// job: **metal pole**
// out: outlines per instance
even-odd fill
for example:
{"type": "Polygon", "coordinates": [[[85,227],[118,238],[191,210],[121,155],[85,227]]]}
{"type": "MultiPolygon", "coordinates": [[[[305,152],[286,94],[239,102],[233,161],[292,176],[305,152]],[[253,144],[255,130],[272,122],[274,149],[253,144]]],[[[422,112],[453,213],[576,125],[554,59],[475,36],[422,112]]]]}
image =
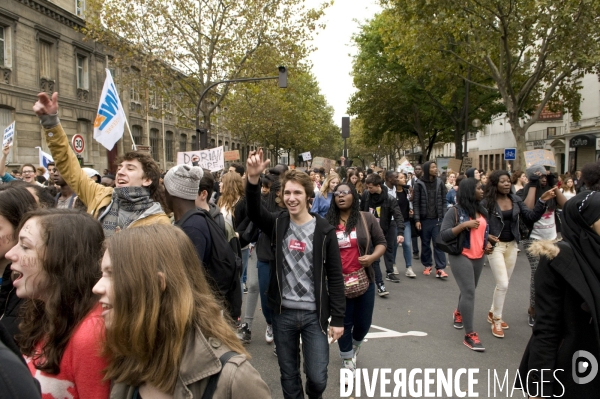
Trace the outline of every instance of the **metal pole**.
{"type": "Polygon", "coordinates": [[[242,78],[236,79],[226,80],[215,82],[211,84],[203,91],[197,104],[196,111],[196,143],[199,150],[207,148],[207,129],[201,129],[200,126],[199,114],[202,101],[209,90],[216,86],[220,84],[227,83],[234,83],[247,82],[267,80],[279,79],[279,75],[274,77],[250,78],[242,78]]]}
{"type": "Polygon", "coordinates": [[[469,99],[470,81],[471,73],[470,68],[469,66],[468,73],[466,83],[465,107],[465,131],[464,142],[463,159],[467,156],[468,152],[467,149],[467,145],[469,125],[468,121],[469,117],[469,99]]]}

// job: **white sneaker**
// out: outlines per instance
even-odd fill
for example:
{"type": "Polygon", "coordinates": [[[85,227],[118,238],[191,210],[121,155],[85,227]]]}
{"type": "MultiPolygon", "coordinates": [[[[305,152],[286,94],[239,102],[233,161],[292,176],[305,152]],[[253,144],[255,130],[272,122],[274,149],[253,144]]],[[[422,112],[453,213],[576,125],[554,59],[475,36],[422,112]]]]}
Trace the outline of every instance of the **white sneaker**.
{"type": "Polygon", "coordinates": [[[267,325],[266,333],[265,334],[265,338],[267,343],[270,344],[274,341],[272,325],[267,325]]]}
{"type": "MultiPolygon", "coordinates": [[[[353,379],[355,375],[356,369],[355,362],[351,359],[343,359],[343,364],[342,368],[348,369],[351,370],[351,378],[353,379]]],[[[348,377],[344,376],[344,382],[345,386],[349,386],[349,381],[348,377]]]]}
{"type": "Polygon", "coordinates": [[[406,268],[405,276],[412,278],[416,278],[416,275],[413,270],[412,267],[407,267],[409,268],[406,268]]]}
{"type": "Polygon", "coordinates": [[[393,273],[391,274],[398,275],[400,274],[397,267],[395,266],[393,266],[393,273]]]}
{"type": "Polygon", "coordinates": [[[361,346],[362,345],[353,345],[353,349],[354,355],[352,359],[355,365],[357,364],[357,356],[360,350],[361,346]]]}

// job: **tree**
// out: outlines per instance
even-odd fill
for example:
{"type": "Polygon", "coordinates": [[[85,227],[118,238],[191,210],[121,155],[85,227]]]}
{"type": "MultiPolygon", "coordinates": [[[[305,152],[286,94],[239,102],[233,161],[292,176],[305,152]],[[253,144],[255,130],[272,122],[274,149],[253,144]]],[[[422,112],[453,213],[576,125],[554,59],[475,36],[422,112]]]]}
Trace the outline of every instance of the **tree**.
{"type": "Polygon", "coordinates": [[[412,74],[422,70],[450,74],[469,81],[473,85],[498,92],[506,109],[519,154],[517,168],[524,164],[525,134],[530,126],[537,121],[544,108],[569,110],[576,121],[579,117],[580,79],[584,73],[597,71],[600,58],[600,33],[597,28],[600,21],[600,1],[562,0],[531,1],[527,0],[462,0],[451,2],[443,0],[389,0],[385,3],[394,16],[393,23],[387,26],[387,46],[393,49],[412,74]],[[483,84],[470,78],[475,73],[485,74],[494,84],[483,84]]]}
{"type": "Polygon", "coordinates": [[[314,76],[308,72],[298,69],[290,72],[290,81],[287,90],[280,89],[272,82],[263,82],[237,86],[224,104],[227,108],[227,117],[224,125],[232,134],[242,139],[247,144],[256,141],[298,153],[310,150],[313,156],[323,156],[336,159],[341,151],[341,139],[339,128],[333,123],[333,109],[327,103],[319,88],[314,76]]]}
{"type": "MultiPolygon", "coordinates": [[[[372,114],[369,123],[376,121],[385,122],[380,118],[387,108],[394,111],[389,113],[390,123],[399,122],[411,125],[410,129],[415,131],[427,159],[434,142],[443,138],[435,135],[435,140],[431,140],[424,128],[431,129],[429,133],[433,134],[442,127],[444,134],[449,132],[453,135],[457,158],[462,158],[462,140],[466,125],[471,131],[475,130],[464,120],[478,118],[485,122],[489,122],[491,117],[504,109],[497,92],[477,86],[470,90],[469,102],[465,101],[465,85],[462,79],[447,73],[432,74],[430,70],[419,68],[410,68],[404,64],[399,48],[391,48],[385,44],[395,38],[387,37],[390,33],[386,27],[395,24],[394,16],[389,10],[385,10],[363,26],[360,34],[354,39],[359,49],[354,65],[355,84],[359,90],[351,102],[351,110],[365,112],[368,108],[372,114]]],[[[484,76],[473,74],[472,79],[489,83],[490,79],[484,76]]]]}
{"type": "MultiPolygon", "coordinates": [[[[179,108],[187,114],[195,106],[204,90],[214,82],[242,77],[248,69],[263,75],[276,75],[277,64],[265,64],[259,57],[261,47],[266,46],[277,48],[282,60],[303,60],[311,49],[307,43],[328,3],[317,9],[307,9],[301,0],[246,0],[234,1],[212,0],[128,0],[89,0],[85,33],[90,38],[105,44],[115,50],[114,63],[125,68],[133,65],[142,71],[141,78],[155,82],[166,80],[169,86],[176,85],[171,91],[177,93],[172,100],[180,102],[179,108]]],[[[215,89],[193,114],[194,118],[201,113],[205,129],[210,129],[210,116],[226,96],[231,86],[226,84],[215,89]]]]}

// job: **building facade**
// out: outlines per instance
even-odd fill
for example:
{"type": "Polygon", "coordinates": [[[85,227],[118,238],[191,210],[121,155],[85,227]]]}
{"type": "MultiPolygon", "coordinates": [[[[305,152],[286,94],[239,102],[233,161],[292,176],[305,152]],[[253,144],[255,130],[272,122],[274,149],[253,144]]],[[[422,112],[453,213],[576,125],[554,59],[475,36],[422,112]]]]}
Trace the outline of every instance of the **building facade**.
{"type": "MultiPolygon", "coordinates": [[[[32,109],[39,92],[59,92],[59,118],[70,140],[76,133],[84,136],[85,146],[82,156],[84,165],[100,171],[107,169],[114,171],[114,161],[117,156],[132,149],[132,141],[127,131],[111,152],[93,139],[93,126],[104,81],[106,76],[105,69],[110,67],[110,50],[98,43],[85,40],[80,31],[85,25],[85,0],[5,0],[0,3],[0,131],[16,120],[16,130],[13,148],[9,157],[9,170],[26,163],[38,164],[38,146],[47,152],[40,125],[32,109]]],[[[137,92],[134,87],[117,87],[126,113],[133,138],[138,145],[150,146],[154,158],[165,171],[177,163],[177,152],[197,150],[195,129],[178,127],[173,113],[150,94],[137,92]],[[156,107],[163,109],[157,114],[156,107]]],[[[211,126],[210,146],[224,145],[224,151],[238,149],[244,155],[255,146],[243,150],[240,142],[218,126],[211,126]]],[[[120,72],[112,70],[114,76],[120,72]]]]}

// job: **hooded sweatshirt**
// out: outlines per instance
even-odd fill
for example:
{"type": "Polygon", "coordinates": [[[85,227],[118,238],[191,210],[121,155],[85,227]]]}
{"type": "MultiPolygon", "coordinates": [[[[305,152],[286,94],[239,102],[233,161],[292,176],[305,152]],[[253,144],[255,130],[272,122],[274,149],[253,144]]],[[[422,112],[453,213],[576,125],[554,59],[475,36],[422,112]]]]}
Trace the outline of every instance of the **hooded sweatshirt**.
{"type": "Polygon", "coordinates": [[[436,180],[435,176],[432,182],[430,179],[430,173],[429,175],[430,166],[433,162],[428,160],[423,166],[423,174],[421,178],[425,185],[427,192],[427,211],[426,218],[429,219],[436,218],[444,216],[442,215],[438,215],[436,203],[436,180]]]}

